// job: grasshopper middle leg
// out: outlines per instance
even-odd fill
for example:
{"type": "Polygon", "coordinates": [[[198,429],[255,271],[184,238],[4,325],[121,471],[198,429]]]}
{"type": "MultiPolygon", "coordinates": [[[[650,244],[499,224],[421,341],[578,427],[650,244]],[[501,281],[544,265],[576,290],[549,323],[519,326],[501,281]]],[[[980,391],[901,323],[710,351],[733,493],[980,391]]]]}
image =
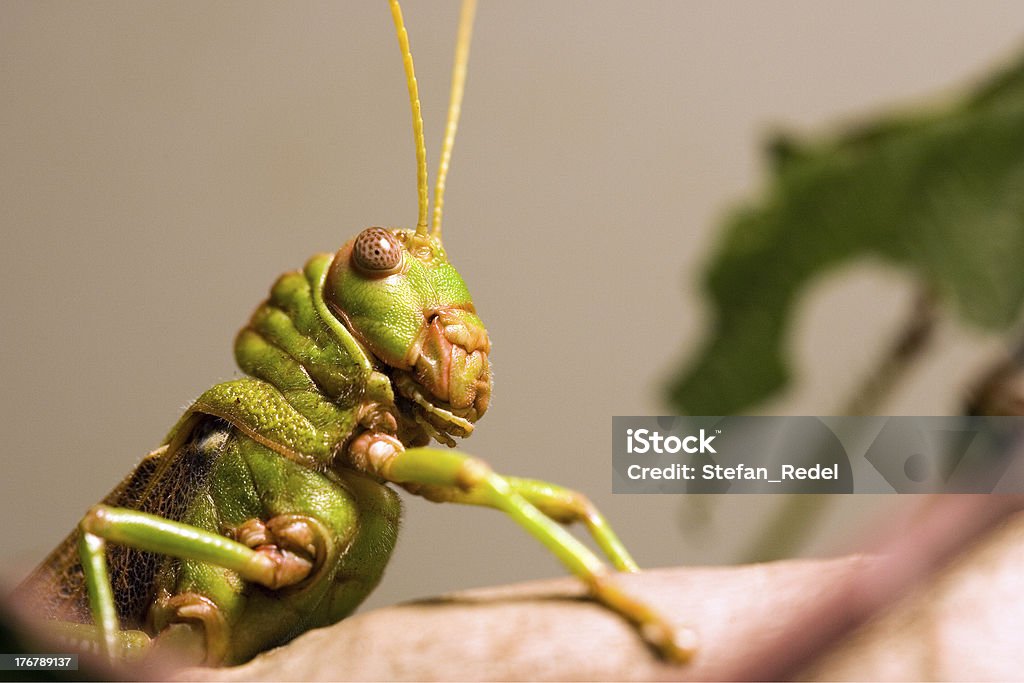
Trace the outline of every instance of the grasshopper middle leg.
{"type": "Polygon", "coordinates": [[[306,578],[314,566],[312,559],[275,544],[266,544],[268,531],[288,539],[301,539],[300,544],[313,550],[318,546],[316,529],[296,516],[284,516],[279,520],[275,518],[261,529],[255,524],[245,531],[249,545],[200,528],[130,509],[98,505],[88,511],[80,524],[81,535],[79,548],[94,620],[100,631],[99,645],[102,653],[109,658],[115,656],[123,639],[120,634],[117,614],[106,563],[106,543],[112,542],[178,558],[206,562],[234,571],[243,579],[273,589],[295,584],[306,578]]]}
{"type": "MultiPolygon", "coordinates": [[[[615,568],[620,571],[637,572],[639,567],[598,509],[582,493],[544,481],[504,476],[505,480],[513,491],[554,521],[567,524],[579,522],[583,524],[615,568]]],[[[485,489],[478,487],[467,490],[449,486],[410,485],[405,486],[412,492],[434,502],[449,502],[493,507],[489,495],[485,489]]]]}

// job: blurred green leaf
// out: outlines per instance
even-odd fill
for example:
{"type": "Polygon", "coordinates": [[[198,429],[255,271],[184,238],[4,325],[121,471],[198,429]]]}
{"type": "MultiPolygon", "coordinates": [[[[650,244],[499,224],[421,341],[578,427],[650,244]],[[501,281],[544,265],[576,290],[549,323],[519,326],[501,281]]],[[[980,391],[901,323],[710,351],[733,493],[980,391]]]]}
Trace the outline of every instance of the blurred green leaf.
{"type": "Polygon", "coordinates": [[[697,357],[673,379],[668,391],[672,407],[685,413],[711,415],[736,413],[784,388],[790,376],[784,345],[792,307],[805,285],[827,269],[853,259],[875,258],[910,270],[968,323],[1000,331],[1015,322],[1024,299],[1024,58],[942,111],[888,117],[850,130],[834,139],[804,143],[782,136],[769,145],[772,173],[764,199],[739,209],[728,221],[705,276],[706,299],[715,312],[712,332],[697,357]]]}

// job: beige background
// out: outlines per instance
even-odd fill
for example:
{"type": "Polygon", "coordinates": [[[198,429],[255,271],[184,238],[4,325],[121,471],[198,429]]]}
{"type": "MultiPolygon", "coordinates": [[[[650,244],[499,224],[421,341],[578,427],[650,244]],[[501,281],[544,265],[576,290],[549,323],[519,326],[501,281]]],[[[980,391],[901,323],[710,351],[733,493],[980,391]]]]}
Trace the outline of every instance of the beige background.
{"type": "MultiPolygon", "coordinates": [[[[2,312],[3,517],[5,542],[0,575],[16,581],[165,433],[191,399],[212,383],[234,376],[230,340],[278,274],[340,244],[368,224],[409,225],[415,220],[414,162],[404,81],[386,3],[6,3],[0,4],[0,196],[2,312]]],[[[610,416],[659,413],[663,378],[699,340],[704,318],[695,281],[726,207],[758,190],[762,175],[757,143],[777,124],[816,132],[892,103],[945,91],[1022,47],[1024,10],[1019,3],[553,3],[484,3],[480,7],[463,120],[447,194],[446,247],[469,284],[494,342],[496,400],[466,448],[509,472],[549,479],[584,490],[602,506],[643,565],[734,562],[778,499],[745,497],[685,501],[675,496],[611,496],[610,416]]],[[[867,262],[839,271],[803,302],[791,346],[801,359],[799,387],[764,411],[830,414],[873,358],[909,302],[909,279],[867,262]]],[[[410,498],[399,548],[372,605],[458,588],[560,574],[562,570],[525,535],[491,511],[439,506],[410,498]]],[[[454,2],[408,2],[406,13],[421,84],[432,174],[443,120],[457,9],[454,2]]],[[[993,340],[945,324],[937,350],[887,410],[927,414],[954,411],[956,393],[995,347],[993,340]]],[[[853,543],[852,520],[875,515],[893,500],[847,497],[816,536],[812,552],[836,551],[853,543]]]]}

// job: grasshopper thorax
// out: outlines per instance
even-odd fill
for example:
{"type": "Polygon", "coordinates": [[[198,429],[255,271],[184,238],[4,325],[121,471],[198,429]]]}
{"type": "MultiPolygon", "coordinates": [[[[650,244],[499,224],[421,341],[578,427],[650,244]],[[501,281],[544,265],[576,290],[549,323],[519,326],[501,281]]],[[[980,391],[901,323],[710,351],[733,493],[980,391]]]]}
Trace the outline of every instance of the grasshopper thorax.
{"type": "Polygon", "coordinates": [[[439,238],[406,230],[373,227],[366,229],[337,252],[327,276],[323,294],[328,307],[372,356],[381,370],[390,376],[398,393],[410,401],[410,409],[443,432],[465,437],[487,409],[491,393],[490,344],[487,331],[477,314],[464,280],[448,260],[439,238]]]}

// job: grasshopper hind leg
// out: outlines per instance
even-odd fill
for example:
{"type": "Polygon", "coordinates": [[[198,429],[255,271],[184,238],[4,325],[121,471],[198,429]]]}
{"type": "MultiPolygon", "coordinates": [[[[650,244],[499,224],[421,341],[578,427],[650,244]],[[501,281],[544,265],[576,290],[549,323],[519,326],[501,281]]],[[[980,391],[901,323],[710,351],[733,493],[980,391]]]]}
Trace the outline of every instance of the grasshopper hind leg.
{"type": "MultiPolygon", "coordinates": [[[[83,624],[69,621],[51,620],[46,625],[46,632],[53,638],[54,642],[78,652],[98,653],[102,650],[103,633],[100,628],[91,624],[83,624]]],[[[116,631],[116,650],[124,661],[134,661],[140,659],[150,650],[153,640],[145,631],[129,629],[116,631]]]]}

